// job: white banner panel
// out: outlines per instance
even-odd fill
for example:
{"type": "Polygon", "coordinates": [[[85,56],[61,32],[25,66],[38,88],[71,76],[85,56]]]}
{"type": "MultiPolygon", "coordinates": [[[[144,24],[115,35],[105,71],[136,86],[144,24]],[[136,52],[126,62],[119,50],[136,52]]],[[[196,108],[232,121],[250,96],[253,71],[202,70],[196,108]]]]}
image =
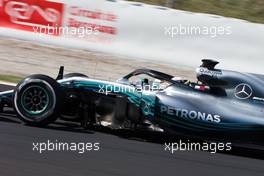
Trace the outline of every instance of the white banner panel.
{"type": "Polygon", "coordinates": [[[219,60],[222,68],[231,69],[248,72],[263,73],[264,57],[264,25],[251,23],[244,21],[205,14],[193,13],[182,11],[169,9],[165,10],[149,5],[131,5],[136,4],[122,1],[115,2],[103,0],[55,0],[51,1],[41,0],[0,0],[0,35],[27,40],[73,48],[85,49],[115,54],[142,59],[147,59],[176,65],[184,65],[194,67],[199,65],[202,58],[211,58],[219,60]],[[58,28],[57,33],[49,29],[43,30],[48,26],[58,28]],[[85,28],[85,32],[80,29],[85,28]],[[37,30],[38,34],[34,34],[37,30]],[[36,26],[39,27],[36,31],[36,26]]]}

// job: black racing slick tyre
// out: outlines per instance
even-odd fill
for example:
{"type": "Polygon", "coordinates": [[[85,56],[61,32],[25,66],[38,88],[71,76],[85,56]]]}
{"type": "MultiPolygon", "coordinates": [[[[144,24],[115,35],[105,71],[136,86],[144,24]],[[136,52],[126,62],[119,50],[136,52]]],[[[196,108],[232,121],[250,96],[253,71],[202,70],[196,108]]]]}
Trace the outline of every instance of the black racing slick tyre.
{"type": "Polygon", "coordinates": [[[59,84],[53,79],[47,76],[43,75],[31,75],[20,82],[15,88],[13,102],[15,111],[20,119],[27,124],[37,126],[45,126],[53,122],[60,116],[60,112],[62,99],[62,92],[59,84]]]}
{"type": "Polygon", "coordinates": [[[70,74],[66,74],[62,77],[65,79],[73,77],[83,77],[88,78],[88,76],[81,73],[68,73],[70,74]]]}

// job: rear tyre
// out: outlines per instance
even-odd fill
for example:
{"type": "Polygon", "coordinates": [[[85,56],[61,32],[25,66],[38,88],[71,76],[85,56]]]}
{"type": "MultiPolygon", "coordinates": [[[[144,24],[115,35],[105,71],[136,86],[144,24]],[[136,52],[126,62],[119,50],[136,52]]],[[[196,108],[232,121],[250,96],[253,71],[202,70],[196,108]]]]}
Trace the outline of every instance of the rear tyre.
{"type": "Polygon", "coordinates": [[[81,73],[68,73],[70,74],[66,74],[62,77],[65,79],[73,77],[83,77],[88,78],[88,76],[81,73]]]}
{"type": "Polygon", "coordinates": [[[45,126],[55,121],[59,117],[60,113],[61,104],[62,96],[60,85],[53,79],[47,76],[43,75],[33,75],[26,78],[19,83],[16,87],[14,93],[13,104],[14,102],[14,108],[18,116],[21,120],[27,124],[37,126],[45,126]]]}

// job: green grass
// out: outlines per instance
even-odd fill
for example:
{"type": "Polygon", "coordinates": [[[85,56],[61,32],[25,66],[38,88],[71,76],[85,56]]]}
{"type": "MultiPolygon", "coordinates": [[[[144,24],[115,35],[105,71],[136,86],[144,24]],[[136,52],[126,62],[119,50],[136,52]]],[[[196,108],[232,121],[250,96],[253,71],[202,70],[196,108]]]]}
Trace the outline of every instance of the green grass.
{"type": "MultiPolygon", "coordinates": [[[[264,23],[264,0],[176,0],[176,2],[173,8],[189,11],[196,12],[208,13],[213,14],[229,17],[237,18],[242,19],[253,22],[260,23],[264,23]]],[[[136,1],[141,2],[158,5],[164,6],[166,1],[167,0],[129,0],[132,1],[136,1]]]]}
{"type": "Polygon", "coordinates": [[[23,77],[8,75],[0,75],[0,81],[4,81],[14,83],[18,83],[22,78],[23,77]]]}

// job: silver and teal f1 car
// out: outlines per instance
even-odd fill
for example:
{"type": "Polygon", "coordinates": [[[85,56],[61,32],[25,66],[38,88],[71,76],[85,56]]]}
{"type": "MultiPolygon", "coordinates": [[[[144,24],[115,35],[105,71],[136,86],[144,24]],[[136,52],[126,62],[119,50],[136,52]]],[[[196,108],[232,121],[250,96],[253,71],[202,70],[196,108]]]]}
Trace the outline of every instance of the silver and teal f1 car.
{"type": "Polygon", "coordinates": [[[24,122],[31,125],[44,126],[53,122],[58,118],[69,121],[80,122],[83,126],[99,124],[115,128],[143,128],[168,132],[181,132],[192,135],[212,135],[219,134],[223,136],[227,134],[237,134],[239,135],[256,133],[263,137],[264,125],[264,76],[260,75],[224,70],[216,69],[215,66],[218,62],[211,60],[203,60],[203,64],[196,69],[198,82],[193,82],[175,77],[167,74],[152,70],[146,69],[139,69],[114,82],[92,79],[83,74],[75,73],[63,75],[63,67],[61,67],[57,80],[45,75],[31,75],[24,79],[16,86],[14,90],[0,93],[0,110],[5,111],[6,107],[13,107],[18,117],[24,122]]]}

